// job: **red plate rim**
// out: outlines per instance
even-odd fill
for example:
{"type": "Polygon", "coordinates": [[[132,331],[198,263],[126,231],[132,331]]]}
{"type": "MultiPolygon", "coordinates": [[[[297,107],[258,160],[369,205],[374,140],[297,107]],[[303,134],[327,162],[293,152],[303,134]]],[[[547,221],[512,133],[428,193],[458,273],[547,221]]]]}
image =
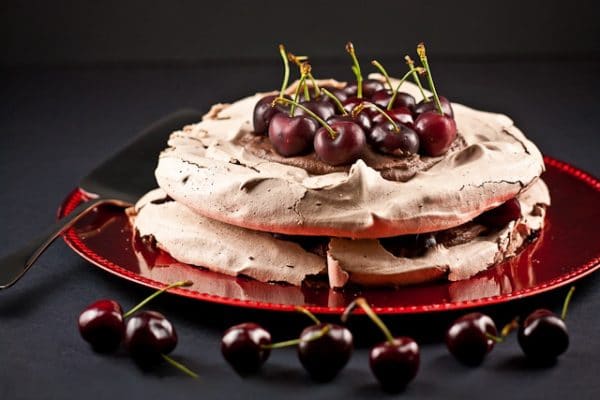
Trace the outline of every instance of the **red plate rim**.
{"type": "MultiPolygon", "coordinates": [[[[542,284],[510,293],[470,300],[422,305],[390,307],[373,307],[378,314],[415,314],[458,310],[498,304],[539,294],[564,286],[591,273],[600,267],[600,253],[585,263],[570,269],[570,272],[542,284]]],[[[63,236],[67,245],[88,262],[109,272],[133,282],[156,289],[165,288],[165,284],[138,275],[106,259],[85,245],[80,239],[75,230],[71,228],[63,236]]],[[[262,302],[238,299],[209,294],[181,288],[175,288],[168,291],[184,297],[232,306],[273,311],[295,311],[295,305],[262,302]]],[[[600,193],[600,181],[591,175],[565,162],[546,156],[544,162],[583,182],[600,193]]],[[[58,210],[58,219],[67,215],[82,202],[86,200],[87,194],[78,187],[70,193],[58,210]]],[[[327,307],[306,305],[306,309],[319,314],[338,314],[343,311],[343,307],[327,307]]]]}

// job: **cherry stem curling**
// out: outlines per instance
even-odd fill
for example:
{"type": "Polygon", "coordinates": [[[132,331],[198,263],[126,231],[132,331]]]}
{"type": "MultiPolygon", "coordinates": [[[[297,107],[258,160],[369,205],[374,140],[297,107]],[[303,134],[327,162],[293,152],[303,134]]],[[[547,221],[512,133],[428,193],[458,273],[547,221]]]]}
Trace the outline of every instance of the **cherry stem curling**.
{"type": "Polygon", "coordinates": [[[340,100],[332,93],[328,90],[322,87],[321,92],[323,93],[331,99],[336,105],[342,114],[343,115],[348,115],[348,114],[340,100]]]}
{"type": "Polygon", "coordinates": [[[378,70],[384,77],[388,86],[389,86],[389,90],[393,91],[393,87],[389,76],[387,72],[383,66],[380,62],[376,60],[371,60],[371,64],[377,68],[378,70]]]}
{"type": "Polygon", "coordinates": [[[391,110],[395,101],[400,88],[406,80],[410,76],[419,72],[423,71],[423,69],[419,67],[411,67],[409,71],[401,78],[398,84],[394,90],[386,108],[387,110],[391,110]]]}
{"type": "MultiPolygon", "coordinates": [[[[427,99],[428,97],[425,92],[421,83],[419,76],[417,75],[417,71],[415,70],[416,71],[412,72],[413,79],[417,85],[420,91],[423,98],[423,99],[427,99]]],[[[406,63],[409,67],[411,70],[415,68],[414,66],[414,62],[411,58],[410,56],[406,55],[405,58],[406,63]]]]}
{"type": "Polygon", "coordinates": [[[351,57],[353,63],[352,70],[355,75],[357,83],[357,98],[362,98],[362,84],[363,80],[359,63],[352,42],[347,42],[345,49],[351,57]]]}
{"type": "Polygon", "coordinates": [[[342,322],[346,322],[349,316],[356,307],[357,306],[361,307],[370,319],[378,326],[385,336],[388,342],[392,344],[394,343],[394,339],[390,331],[387,327],[379,317],[372,309],[364,298],[360,297],[350,303],[346,308],[343,313],[341,317],[342,322]]]}
{"type": "Polygon", "coordinates": [[[291,100],[286,98],[277,98],[273,100],[272,105],[273,107],[277,103],[285,103],[299,108],[306,112],[309,116],[313,118],[323,126],[327,130],[333,140],[337,134],[329,124],[306,107],[296,101],[291,100]]]}
{"type": "Polygon", "coordinates": [[[561,315],[561,320],[565,320],[568,311],[568,307],[570,303],[572,297],[575,290],[575,286],[571,287],[564,300],[561,315]]]}
{"type": "Polygon", "coordinates": [[[325,325],[322,329],[305,339],[298,338],[280,342],[270,344],[266,345],[261,345],[261,348],[266,349],[276,349],[299,345],[301,343],[310,342],[318,339],[322,337],[327,334],[331,330],[330,325],[325,325]]]}
{"type": "Polygon", "coordinates": [[[382,109],[375,104],[367,101],[363,101],[352,110],[352,115],[355,116],[359,114],[363,109],[367,107],[375,110],[379,113],[391,123],[395,131],[399,133],[400,129],[396,122],[382,109]]]}
{"type": "Polygon", "coordinates": [[[280,99],[284,97],[284,93],[288,85],[289,80],[290,70],[287,56],[285,48],[283,44],[279,44],[279,50],[284,66],[284,75],[282,84],[281,89],[279,95],[280,99]]]}
{"type": "Polygon", "coordinates": [[[143,300],[124,314],[123,313],[123,318],[127,318],[139,310],[148,303],[156,297],[168,290],[173,288],[180,287],[187,287],[192,285],[194,282],[187,280],[185,281],[179,281],[171,284],[157,291],[143,300]]]}
{"type": "Polygon", "coordinates": [[[198,374],[197,374],[184,365],[178,362],[172,358],[167,355],[161,353],[161,357],[167,362],[184,373],[188,375],[194,379],[198,379],[198,374]]]}
{"type": "Polygon", "coordinates": [[[444,114],[441,103],[438,96],[433,80],[430,67],[429,66],[426,54],[426,51],[424,43],[420,42],[417,47],[417,52],[421,61],[421,62],[427,73],[427,77],[430,88],[433,94],[434,100],[437,108],[440,114],[444,114]]]}

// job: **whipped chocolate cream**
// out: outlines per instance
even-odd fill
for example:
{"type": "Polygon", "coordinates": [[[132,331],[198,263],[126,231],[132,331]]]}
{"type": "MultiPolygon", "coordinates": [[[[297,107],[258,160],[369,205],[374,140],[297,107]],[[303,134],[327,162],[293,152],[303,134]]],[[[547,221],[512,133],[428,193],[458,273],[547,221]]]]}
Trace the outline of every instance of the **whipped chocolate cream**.
{"type": "MultiPolygon", "coordinates": [[[[246,149],[249,153],[266,160],[301,168],[313,175],[321,175],[339,172],[346,172],[350,171],[350,165],[332,166],[318,159],[315,153],[301,156],[285,157],[278,154],[274,149],[268,137],[264,135],[257,135],[253,133],[246,133],[235,142],[246,149]]],[[[390,180],[405,182],[411,179],[417,172],[426,170],[444,158],[443,156],[437,157],[430,157],[413,154],[400,157],[386,155],[375,152],[370,147],[366,147],[361,158],[368,166],[380,172],[383,178],[390,180]]],[[[449,152],[454,152],[467,146],[462,136],[458,136],[450,147],[449,152]]]]}
{"type": "MultiPolygon", "coordinates": [[[[477,111],[459,104],[453,104],[458,131],[467,147],[449,154],[426,171],[417,172],[407,183],[389,180],[362,160],[357,161],[346,171],[314,175],[301,168],[267,160],[256,156],[239,144],[239,139],[252,132],[251,121],[253,106],[265,94],[258,94],[227,105],[219,105],[199,123],[172,134],[167,149],[161,154],[156,172],[157,183],[170,196],[196,213],[226,223],[251,229],[290,234],[360,238],[377,238],[442,230],[459,225],[519,194],[533,184],[544,170],[543,160],[539,151],[505,115],[477,111]]],[[[420,99],[418,89],[406,82],[401,89],[420,99]]]]}

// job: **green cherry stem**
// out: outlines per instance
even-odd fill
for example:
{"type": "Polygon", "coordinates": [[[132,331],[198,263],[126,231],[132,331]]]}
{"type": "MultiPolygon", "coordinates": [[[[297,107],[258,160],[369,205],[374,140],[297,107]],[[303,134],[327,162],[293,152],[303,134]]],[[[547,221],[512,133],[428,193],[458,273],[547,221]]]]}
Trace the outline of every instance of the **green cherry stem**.
{"type": "Polygon", "coordinates": [[[572,297],[575,290],[575,286],[571,287],[564,300],[561,315],[561,320],[565,320],[570,302],[572,297]]]}
{"type": "Polygon", "coordinates": [[[197,374],[184,365],[178,362],[172,358],[167,355],[161,353],[161,357],[167,362],[184,373],[195,379],[198,379],[198,374],[197,374]]]}
{"type": "Polygon", "coordinates": [[[341,317],[342,322],[346,323],[349,316],[356,307],[357,306],[361,307],[370,319],[378,326],[385,336],[387,341],[392,344],[394,343],[394,339],[391,333],[387,327],[379,317],[372,309],[364,298],[360,297],[350,303],[346,308],[343,313],[341,317]]]}
{"type": "Polygon", "coordinates": [[[429,66],[426,54],[426,49],[424,43],[420,42],[417,47],[417,52],[421,61],[421,62],[427,73],[427,77],[430,88],[433,94],[434,100],[439,113],[443,115],[443,109],[436,90],[432,76],[431,70],[429,66]]]}
{"type": "MultiPolygon", "coordinates": [[[[303,87],[304,83],[306,80],[306,75],[302,75],[295,90],[294,97],[293,96],[294,102],[295,103],[291,105],[289,115],[291,117],[294,115],[295,109],[298,104],[301,88],[303,87]]],[[[286,98],[282,97],[279,97],[275,100],[283,100],[286,98]]],[[[275,101],[273,104],[274,105],[275,101]]]]}
{"type": "Polygon", "coordinates": [[[319,97],[321,93],[321,89],[317,83],[312,73],[309,73],[308,76],[313,86],[314,97],[319,97]]]}
{"type": "Polygon", "coordinates": [[[281,89],[279,95],[280,99],[284,97],[284,93],[288,85],[290,72],[289,64],[287,54],[285,48],[283,44],[279,44],[279,50],[284,66],[284,75],[282,84],[281,89]]]}
{"type": "Polygon", "coordinates": [[[500,336],[493,335],[486,332],[486,334],[485,334],[487,338],[492,340],[497,343],[502,343],[511,332],[518,328],[519,325],[518,318],[519,317],[515,318],[504,326],[501,331],[500,336]]]}
{"type": "Polygon", "coordinates": [[[123,318],[127,318],[136,312],[156,297],[168,290],[173,288],[180,287],[184,287],[191,286],[194,282],[187,280],[185,281],[179,281],[171,284],[157,291],[143,300],[124,314],[123,313],[123,318]]]}
{"type": "Polygon", "coordinates": [[[342,114],[343,115],[348,115],[347,111],[344,109],[343,105],[339,99],[332,93],[328,90],[322,87],[321,92],[323,93],[331,99],[336,105],[342,114]]]}
{"type": "Polygon", "coordinates": [[[296,311],[301,313],[305,315],[313,321],[317,325],[321,323],[321,321],[311,312],[307,309],[303,307],[299,306],[298,305],[295,309],[296,311]]]}
{"type": "Polygon", "coordinates": [[[303,86],[304,92],[305,101],[310,101],[310,97],[309,90],[307,84],[306,78],[309,78],[311,75],[311,65],[306,62],[305,62],[301,64],[300,68],[301,72],[301,75],[306,76],[303,86]]]}
{"type": "Polygon", "coordinates": [[[382,109],[375,104],[367,101],[363,101],[352,110],[352,114],[355,118],[364,108],[370,108],[375,110],[388,120],[393,126],[395,131],[399,133],[400,129],[396,122],[382,109]]]}
{"type": "Polygon", "coordinates": [[[358,61],[354,47],[352,42],[347,42],[345,48],[348,53],[351,57],[353,63],[352,70],[355,75],[357,83],[357,98],[362,98],[362,84],[363,80],[359,62],[358,61]]]}
{"type": "Polygon", "coordinates": [[[419,66],[415,68],[411,67],[411,68],[400,80],[398,84],[394,90],[386,108],[387,110],[391,110],[396,98],[400,88],[406,80],[410,76],[419,72],[422,70],[419,66]]]}
{"type": "MultiPolygon", "coordinates": [[[[313,112],[301,104],[296,101],[291,100],[286,98],[277,98],[273,100],[272,107],[277,103],[285,103],[299,108],[306,112],[310,116],[319,122],[328,132],[333,140],[337,134],[329,124],[313,112]]],[[[290,115],[291,116],[294,114],[290,115]]]]}
{"type": "Polygon", "coordinates": [[[371,64],[377,68],[379,72],[383,75],[390,90],[394,90],[389,76],[387,72],[383,66],[380,62],[376,60],[371,60],[371,64]]]}
{"type": "Polygon", "coordinates": [[[261,345],[261,348],[266,349],[276,349],[299,345],[301,343],[310,342],[318,339],[322,337],[327,334],[331,330],[330,325],[323,326],[323,328],[306,339],[302,339],[298,338],[280,342],[274,343],[267,345],[261,345]]]}
{"type": "MultiPolygon", "coordinates": [[[[308,61],[309,57],[307,56],[298,56],[288,51],[287,56],[288,60],[292,62],[298,66],[301,71],[302,65],[308,61]]],[[[320,89],[312,73],[310,72],[306,75],[310,80],[313,86],[314,96],[317,97],[320,95],[320,89]]],[[[306,97],[306,91],[305,94],[306,97]]]]}
{"type": "MultiPolygon", "coordinates": [[[[422,85],[419,77],[416,71],[415,70],[412,74],[413,78],[419,89],[423,98],[423,99],[427,99],[428,97],[426,94],[422,85]]],[[[406,55],[405,58],[406,63],[409,67],[411,70],[415,68],[414,66],[414,62],[411,58],[410,56],[406,55]]]]}

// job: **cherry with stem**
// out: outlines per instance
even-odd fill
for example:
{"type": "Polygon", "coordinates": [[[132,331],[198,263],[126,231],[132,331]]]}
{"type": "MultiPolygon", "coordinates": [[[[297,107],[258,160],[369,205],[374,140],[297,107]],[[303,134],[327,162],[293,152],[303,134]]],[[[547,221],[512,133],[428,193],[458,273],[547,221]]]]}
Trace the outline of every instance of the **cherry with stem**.
{"type": "Polygon", "coordinates": [[[420,352],[418,344],[411,337],[394,337],[388,328],[372,309],[364,298],[357,298],[347,306],[341,317],[342,321],[345,322],[354,309],[358,306],[362,308],[365,313],[379,328],[385,336],[386,340],[376,345],[371,349],[369,358],[371,370],[383,389],[388,392],[398,392],[405,388],[408,383],[413,380],[417,373],[420,361],[420,352]]]}

